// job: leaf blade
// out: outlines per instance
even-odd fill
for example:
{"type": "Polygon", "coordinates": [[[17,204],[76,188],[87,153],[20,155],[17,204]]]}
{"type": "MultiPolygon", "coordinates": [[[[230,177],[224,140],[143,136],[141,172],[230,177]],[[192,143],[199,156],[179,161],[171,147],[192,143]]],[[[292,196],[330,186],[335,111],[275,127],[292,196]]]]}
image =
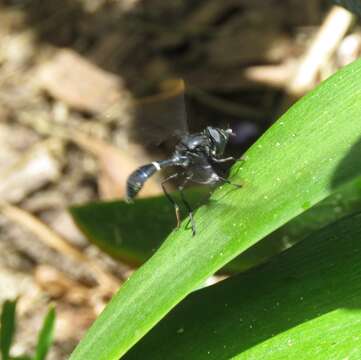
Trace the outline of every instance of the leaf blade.
{"type": "Polygon", "coordinates": [[[168,358],[179,359],[261,359],[273,360],[280,359],[325,359],[346,358],[350,354],[361,353],[361,345],[359,339],[361,328],[361,274],[359,270],[361,262],[361,213],[344,219],[317,232],[264,265],[211,286],[192,293],[170,313],[123,358],[129,360],[147,358],[150,353],[153,360],[168,358]]]}
{"type": "Polygon", "coordinates": [[[245,184],[241,190],[235,191],[225,185],[214,193],[209,204],[198,210],[195,219],[197,223],[198,235],[192,239],[183,222],[182,231],[173,232],[149,261],[133,274],[111,301],[73,353],[71,359],[117,360],[162,318],[166,313],[213,273],[246,249],[288,221],[326,197],[343,184],[360,175],[361,165],[355,160],[361,157],[360,135],[361,125],[361,62],[357,61],[343,69],[297,103],[269,129],[247,153],[246,161],[233,167],[233,181],[240,180],[245,184]]]}
{"type": "Polygon", "coordinates": [[[54,307],[51,307],[48,312],[44,319],[42,327],[39,333],[35,353],[34,360],[45,360],[45,359],[50,348],[53,340],[56,315],[54,307]]]}
{"type": "Polygon", "coordinates": [[[17,301],[15,299],[14,301],[6,300],[3,305],[2,309],[1,318],[0,340],[2,360],[8,360],[10,356],[10,350],[15,331],[16,327],[16,305],[17,301]]]}
{"type": "MultiPolygon", "coordinates": [[[[173,206],[169,202],[165,196],[157,196],[153,197],[136,199],[134,203],[130,205],[123,201],[97,202],[79,206],[74,206],[70,208],[71,215],[78,226],[91,242],[113,257],[132,265],[140,265],[150,257],[159,247],[163,239],[173,230],[176,225],[176,219],[173,206]]],[[[191,203],[193,207],[205,202],[208,194],[205,188],[194,188],[186,191],[187,200],[191,203]]],[[[187,214],[184,206],[180,200],[178,192],[172,193],[172,197],[176,200],[180,207],[181,214],[187,214]]]]}
{"type": "MultiPolygon", "coordinates": [[[[74,206],[70,209],[72,217],[78,226],[91,242],[114,258],[131,265],[140,265],[150,258],[162,243],[163,239],[162,235],[169,233],[174,227],[175,218],[172,207],[164,196],[158,195],[157,197],[136,199],[131,208],[124,201],[96,202],[78,206],[74,206]]],[[[361,210],[361,179],[357,179],[350,184],[344,187],[313,207],[293,219],[260,241],[222,268],[220,272],[229,274],[246,270],[265,261],[295,243],[301,240],[314,231],[323,227],[345,216],[361,210]]],[[[193,204],[205,199],[205,193],[196,189],[188,189],[187,196],[193,204]]],[[[176,199],[178,194],[174,193],[172,197],[176,199]]]]}

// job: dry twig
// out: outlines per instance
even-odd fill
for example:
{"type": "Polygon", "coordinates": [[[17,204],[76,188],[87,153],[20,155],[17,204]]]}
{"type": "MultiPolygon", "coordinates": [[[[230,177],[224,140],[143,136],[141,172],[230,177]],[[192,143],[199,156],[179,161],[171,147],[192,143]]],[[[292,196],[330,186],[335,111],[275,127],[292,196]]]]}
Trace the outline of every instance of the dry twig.
{"type": "Polygon", "coordinates": [[[119,280],[117,279],[111,274],[99,266],[94,260],[89,258],[80,251],[68,243],[55,232],[42,222],[29,213],[2,200],[0,204],[0,209],[3,215],[4,215],[9,219],[23,226],[36,235],[44,243],[48,246],[56,250],[62,254],[88,266],[93,272],[96,279],[100,287],[115,291],[119,286],[119,280]]]}
{"type": "Polygon", "coordinates": [[[329,12],[311,44],[301,61],[292,80],[287,87],[287,92],[290,97],[300,97],[314,86],[318,74],[323,65],[328,62],[330,58],[349,29],[355,17],[348,11],[343,8],[334,5],[329,12]]]}

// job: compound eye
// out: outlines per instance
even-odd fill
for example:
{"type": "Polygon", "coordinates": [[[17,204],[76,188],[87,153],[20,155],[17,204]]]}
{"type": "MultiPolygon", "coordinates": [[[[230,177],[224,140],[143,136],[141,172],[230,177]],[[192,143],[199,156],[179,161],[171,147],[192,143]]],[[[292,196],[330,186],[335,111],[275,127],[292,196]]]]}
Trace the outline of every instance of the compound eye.
{"type": "Polygon", "coordinates": [[[207,127],[207,130],[209,135],[215,142],[219,142],[220,138],[220,134],[218,130],[214,128],[210,127],[207,127]]]}

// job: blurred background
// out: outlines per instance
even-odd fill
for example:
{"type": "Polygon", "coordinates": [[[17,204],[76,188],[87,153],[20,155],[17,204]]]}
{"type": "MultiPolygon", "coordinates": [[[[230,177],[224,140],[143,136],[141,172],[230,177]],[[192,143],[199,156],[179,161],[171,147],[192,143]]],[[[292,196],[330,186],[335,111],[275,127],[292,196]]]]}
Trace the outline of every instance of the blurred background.
{"type": "MultiPolygon", "coordinates": [[[[18,332],[13,352],[15,356],[31,351],[35,343],[34,331],[39,328],[49,303],[55,303],[57,311],[55,342],[48,359],[65,359],[116,289],[135,270],[131,266],[114,261],[90,244],[74,225],[67,210],[68,206],[98,200],[123,198],[127,176],[137,167],[150,161],[167,157],[172,151],[174,134],[187,126],[191,132],[202,130],[206,125],[230,126],[236,134],[229,147],[229,154],[239,157],[292,103],[341,67],[357,59],[361,51],[361,29],[352,13],[323,0],[227,0],[174,0],[170,1],[150,0],[50,0],[4,1],[0,2],[0,228],[0,302],[18,297],[18,332]]],[[[146,196],[161,193],[159,178],[153,177],[139,195],[146,196]]]]}

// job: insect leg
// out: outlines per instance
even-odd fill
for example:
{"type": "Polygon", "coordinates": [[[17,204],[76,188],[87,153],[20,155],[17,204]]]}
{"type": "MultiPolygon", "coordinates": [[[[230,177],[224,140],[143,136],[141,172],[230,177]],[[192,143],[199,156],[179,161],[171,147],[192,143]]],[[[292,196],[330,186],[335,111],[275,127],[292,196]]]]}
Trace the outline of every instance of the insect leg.
{"type": "Polygon", "coordinates": [[[192,233],[193,237],[196,233],[195,224],[193,216],[193,210],[192,208],[186,199],[183,191],[185,186],[188,182],[190,180],[191,176],[187,176],[183,182],[178,188],[182,201],[186,207],[189,214],[190,220],[191,221],[192,233]]]}
{"type": "Polygon", "coordinates": [[[233,161],[236,159],[233,157],[221,158],[217,158],[213,157],[211,158],[212,160],[213,161],[217,163],[221,163],[229,161],[233,161]]]}
{"type": "Polygon", "coordinates": [[[218,176],[220,180],[237,188],[241,188],[242,186],[241,184],[237,184],[232,182],[227,179],[220,176],[218,176]]]}
{"type": "Polygon", "coordinates": [[[175,173],[166,178],[167,179],[162,180],[161,185],[164,193],[167,198],[172,205],[174,206],[177,223],[177,229],[180,225],[180,212],[178,204],[175,201],[170,195],[167,191],[164,185],[164,184],[170,180],[174,179],[174,178],[178,177],[179,173],[175,173]]]}

